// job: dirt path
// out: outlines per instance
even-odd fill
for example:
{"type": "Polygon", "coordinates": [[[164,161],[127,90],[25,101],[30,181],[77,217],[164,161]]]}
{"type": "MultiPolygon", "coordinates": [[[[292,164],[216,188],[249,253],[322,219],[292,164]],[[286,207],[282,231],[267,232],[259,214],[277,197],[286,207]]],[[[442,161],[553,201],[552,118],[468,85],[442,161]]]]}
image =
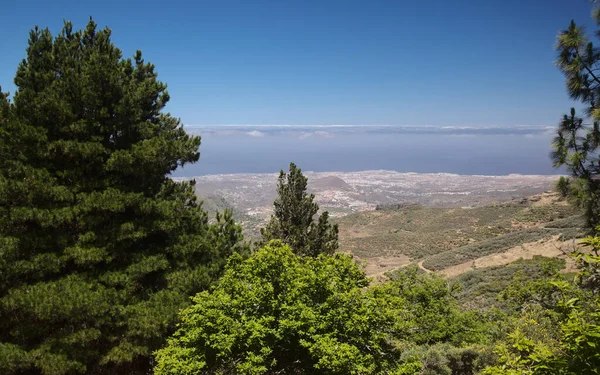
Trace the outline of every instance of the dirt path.
{"type": "Polygon", "coordinates": [[[566,268],[567,273],[575,268],[572,259],[564,254],[572,251],[576,243],[576,240],[564,241],[559,241],[557,236],[552,237],[533,242],[525,243],[510,249],[506,252],[493,254],[454,266],[436,272],[447,277],[454,277],[474,269],[488,267],[505,265],[513,262],[519,259],[530,259],[537,255],[548,257],[554,257],[566,259],[567,263],[566,268]]]}
{"type": "Polygon", "coordinates": [[[427,273],[431,273],[434,272],[424,267],[423,264],[424,261],[423,260],[419,262],[418,261],[418,266],[419,268],[427,273]]]}
{"type": "Polygon", "coordinates": [[[363,259],[366,263],[365,271],[368,276],[373,278],[377,282],[382,282],[388,279],[385,275],[388,272],[392,271],[410,264],[410,258],[401,254],[397,256],[384,256],[375,258],[371,258],[363,259]]]}

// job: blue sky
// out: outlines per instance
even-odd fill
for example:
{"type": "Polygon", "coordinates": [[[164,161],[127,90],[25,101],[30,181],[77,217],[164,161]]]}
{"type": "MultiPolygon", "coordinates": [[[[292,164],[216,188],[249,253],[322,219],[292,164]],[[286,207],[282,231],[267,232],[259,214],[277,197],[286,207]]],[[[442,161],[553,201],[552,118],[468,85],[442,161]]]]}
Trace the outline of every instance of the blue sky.
{"type": "Polygon", "coordinates": [[[17,64],[23,58],[29,31],[34,25],[47,26],[55,33],[60,29],[63,19],[72,20],[78,28],[84,27],[90,15],[102,26],[108,25],[113,31],[113,39],[128,57],[141,48],[147,60],[156,64],[160,79],[168,83],[172,100],[167,109],[188,124],[380,124],[474,126],[551,125],[573,104],[568,100],[562,75],[553,64],[555,56],[553,46],[557,32],[566,27],[571,19],[590,25],[591,6],[586,0],[514,0],[494,1],[482,0],[378,1],[374,0],[266,1],[95,1],[4,1],[0,11],[0,82],[4,90],[15,91],[12,82],[17,64]]]}

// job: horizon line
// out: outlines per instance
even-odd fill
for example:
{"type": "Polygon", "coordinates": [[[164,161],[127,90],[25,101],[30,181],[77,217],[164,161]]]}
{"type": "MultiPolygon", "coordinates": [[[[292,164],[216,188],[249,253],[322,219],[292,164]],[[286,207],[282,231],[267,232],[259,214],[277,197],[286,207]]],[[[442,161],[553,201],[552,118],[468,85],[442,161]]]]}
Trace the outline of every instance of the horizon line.
{"type": "Polygon", "coordinates": [[[526,125],[522,124],[516,125],[484,125],[480,126],[472,125],[435,125],[397,124],[189,124],[183,123],[183,126],[188,127],[424,127],[435,128],[458,129],[470,129],[493,128],[555,128],[557,125],[540,124],[536,125],[526,125]]]}

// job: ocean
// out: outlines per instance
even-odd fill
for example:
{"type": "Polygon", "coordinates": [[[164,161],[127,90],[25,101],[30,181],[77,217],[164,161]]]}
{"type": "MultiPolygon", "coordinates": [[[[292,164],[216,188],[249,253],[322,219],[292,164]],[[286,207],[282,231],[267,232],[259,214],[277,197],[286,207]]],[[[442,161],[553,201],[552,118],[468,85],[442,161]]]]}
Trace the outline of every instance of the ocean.
{"type": "Polygon", "coordinates": [[[390,170],[401,172],[432,173],[450,173],[470,175],[557,174],[563,172],[552,167],[549,155],[555,127],[549,126],[491,127],[384,126],[314,125],[309,126],[291,125],[209,125],[205,126],[185,126],[187,132],[202,135],[201,156],[198,162],[178,169],[173,175],[177,177],[187,177],[217,174],[252,173],[272,173],[287,168],[290,162],[294,162],[305,171],[325,172],[336,171],[390,170]]]}

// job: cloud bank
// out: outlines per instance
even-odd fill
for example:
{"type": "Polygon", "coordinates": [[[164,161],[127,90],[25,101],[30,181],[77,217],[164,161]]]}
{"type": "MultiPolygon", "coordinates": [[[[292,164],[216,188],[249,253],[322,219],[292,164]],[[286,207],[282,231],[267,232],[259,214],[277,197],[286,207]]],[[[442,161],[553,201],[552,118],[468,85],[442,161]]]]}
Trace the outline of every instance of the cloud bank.
{"type": "Polygon", "coordinates": [[[405,125],[185,125],[185,129],[190,133],[205,135],[230,136],[234,135],[255,137],[278,136],[293,136],[300,139],[315,138],[329,138],[346,134],[380,134],[391,135],[414,134],[424,134],[458,136],[493,135],[515,135],[528,137],[554,134],[556,126],[527,126],[493,127],[451,126],[427,126],[405,125]]]}

